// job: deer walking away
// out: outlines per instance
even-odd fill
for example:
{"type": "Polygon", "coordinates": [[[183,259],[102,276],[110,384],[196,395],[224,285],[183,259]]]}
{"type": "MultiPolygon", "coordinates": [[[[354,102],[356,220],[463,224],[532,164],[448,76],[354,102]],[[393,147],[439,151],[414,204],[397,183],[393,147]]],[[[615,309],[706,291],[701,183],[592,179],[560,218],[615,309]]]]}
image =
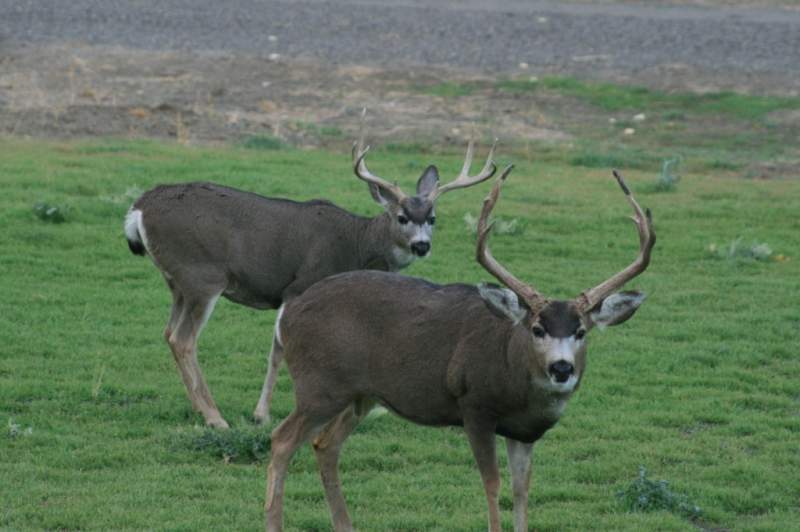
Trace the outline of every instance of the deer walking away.
{"type": "Polygon", "coordinates": [[[500,531],[499,487],[500,483],[494,436],[505,437],[512,479],[514,531],[527,531],[527,506],[533,444],[558,421],[568,400],[579,387],[586,364],[587,334],[592,328],[617,325],[629,319],[646,298],[641,292],[617,290],[647,268],[655,239],[650,212],[641,210],[619,174],[614,175],[633,209],[641,247],[635,260],[619,273],[570,300],[552,300],[513,275],[490,254],[487,242],[491,227],[488,220],[511,166],[499,176],[483,206],[478,226],[477,261],[504,285],[439,285],[389,272],[363,271],[343,273],[323,280],[286,304],[276,333],[294,384],[295,409],[273,432],[265,504],[265,528],[272,532],[282,530],[284,486],[292,455],[303,444],[311,440],[335,530],[353,530],[338,477],[339,454],[345,441],[373,405],[380,404],[409,421],[427,426],[463,426],[483,483],[488,506],[489,531],[500,531]]]}
{"type": "MultiPolygon", "coordinates": [[[[124,227],[130,249],[135,254],[149,256],[162,274],[172,294],[172,308],[164,333],[194,409],[202,414],[207,425],[223,428],[229,427],[218,409],[204,378],[197,359],[197,340],[220,297],[257,309],[279,309],[279,318],[283,306],[316,282],[333,274],[362,269],[397,271],[430,253],[436,202],[443,193],[482,182],[494,175],[493,146],[481,171],[475,175],[469,175],[475,144],[469,143],[463,169],[454,181],[440,187],[436,166],[429,166],[418,179],[415,195],[406,195],[400,187],[371,173],[365,162],[367,151],[362,128],[360,138],[353,148],[353,166],[356,176],[367,183],[373,199],[384,208],[384,213],[372,218],[358,216],[323,200],[302,202],[268,197],[210,183],[190,183],[158,186],[135,200],[126,217],[124,227]]],[[[263,423],[269,420],[269,407],[278,369],[283,357],[281,345],[273,339],[264,386],[253,416],[263,423]]]]}

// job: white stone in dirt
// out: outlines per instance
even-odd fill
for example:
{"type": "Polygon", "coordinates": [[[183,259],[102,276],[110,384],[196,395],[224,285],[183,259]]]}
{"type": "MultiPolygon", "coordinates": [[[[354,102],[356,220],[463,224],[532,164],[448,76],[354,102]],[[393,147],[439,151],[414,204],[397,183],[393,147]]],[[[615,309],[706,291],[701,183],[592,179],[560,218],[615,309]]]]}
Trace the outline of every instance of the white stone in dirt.
{"type": "Polygon", "coordinates": [[[268,37],[268,41],[272,42],[276,42],[278,40],[277,36],[273,35],[269,35],[268,37]]]}
{"type": "Polygon", "coordinates": [[[519,64],[519,68],[525,70],[529,68],[529,66],[527,62],[520,62],[519,64]]]}
{"type": "Polygon", "coordinates": [[[632,135],[635,133],[635,129],[633,128],[627,128],[623,131],[624,135],[632,135]]]}
{"type": "Polygon", "coordinates": [[[646,119],[646,115],[644,113],[640,113],[633,116],[633,121],[638,122],[642,122],[646,119]]]}

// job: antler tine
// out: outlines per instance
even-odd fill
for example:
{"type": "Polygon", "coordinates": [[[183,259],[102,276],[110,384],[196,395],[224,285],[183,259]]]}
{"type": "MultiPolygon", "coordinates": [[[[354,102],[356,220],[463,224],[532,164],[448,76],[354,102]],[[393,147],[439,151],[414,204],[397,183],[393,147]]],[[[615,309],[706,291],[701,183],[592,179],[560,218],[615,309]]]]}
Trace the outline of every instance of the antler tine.
{"type": "Polygon", "coordinates": [[[656,237],[652,223],[652,214],[650,210],[643,211],[632,195],[623,178],[615,169],[613,174],[629,202],[633,208],[635,215],[631,217],[637,227],[640,243],[639,253],[634,261],[627,267],[597,286],[581,293],[577,300],[579,306],[584,313],[593,308],[609,295],[629,281],[643,272],[649,265],[651,253],[656,241],[656,237]]]}
{"type": "Polygon", "coordinates": [[[369,146],[364,146],[365,132],[365,124],[366,108],[363,108],[361,115],[359,137],[357,141],[353,143],[352,154],[354,171],[356,176],[370,184],[378,187],[386,191],[395,196],[395,200],[399,202],[406,196],[400,187],[381,178],[371,173],[366,166],[365,159],[366,155],[370,148],[369,146]]]}
{"type": "Polygon", "coordinates": [[[469,176],[469,170],[471,166],[474,153],[474,140],[470,139],[461,172],[455,180],[443,186],[437,187],[429,196],[430,200],[434,201],[444,193],[455,189],[468,187],[486,180],[492,177],[496,171],[496,166],[493,160],[494,152],[499,139],[495,138],[486,160],[486,162],[480,173],[474,176],[469,176]]]}
{"type": "Polygon", "coordinates": [[[488,224],[488,218],[496,203],[503,183],[513,168],[513,165],[508,165],[497,179],[490,193],[484,200],[482,209],[478,223],[478,239],[476,253],[477,260],[486,270],[520,297],[534,313],[538,313],[547,301],[545,297],[534,288],[518,279],[500,264],[491,254],[487,245],[488,237],[494,224],[488,224]]]}

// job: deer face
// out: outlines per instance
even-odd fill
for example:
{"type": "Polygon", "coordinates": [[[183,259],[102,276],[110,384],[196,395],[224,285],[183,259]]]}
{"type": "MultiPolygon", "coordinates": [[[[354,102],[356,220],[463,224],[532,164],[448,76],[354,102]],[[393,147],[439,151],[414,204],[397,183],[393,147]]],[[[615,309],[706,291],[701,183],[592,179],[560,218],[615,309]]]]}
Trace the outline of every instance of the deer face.
{"type": "Polygon", "coordinates": [[[579,382],[585,365],[587,327],[584,323],[582,317],[577,308],[572,302],[562,301],[552,301],[545,306],[537,316],[532,316],[526,325],[530,330],[533,347],[533,373],[543,386],[555,392],[569,393],[573,391],[579,382]]]}
{"type": "Polygon", "coordinates": [[[391,192],[374,184],[370,184],[370,190],[375,201],[382,205],[389,215],[390,219],[390,233],[395,249],[395,255],[401,263],[410,262],[417,257],[425,257],[430,253],[433,229],[435,222],[434,201],[429,198],[430,192],[436,188],[439,178],[436,166],[429,166],[418,180],[415,196],[406,196],[398,197],[391,192]]]}
{"type": "Polygon", "coordinates": [[[509,289],[490,285],[479,285],[479,293],[489,307],[507,318],[519,327],[524,327],[529,335],[530,348],[527,353],[528,367],[537,386],[554,393],[570,393],[576,389],[583,374],[586,363],[587,334],[596,325],[600,328],[621,324],[631,318],[646,297],[640,292],[628,291],[612,294],[587,313],[582,313],[575,301],[548,300],[539,311],[534,313],[525,305],[520,304],[517,295],[509,289]]]}

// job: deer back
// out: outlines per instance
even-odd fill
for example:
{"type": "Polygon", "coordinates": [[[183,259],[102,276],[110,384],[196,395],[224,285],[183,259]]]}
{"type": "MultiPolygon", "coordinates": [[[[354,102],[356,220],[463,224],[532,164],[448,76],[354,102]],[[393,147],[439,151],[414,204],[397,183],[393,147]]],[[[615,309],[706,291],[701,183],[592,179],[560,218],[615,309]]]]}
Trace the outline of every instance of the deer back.
{"type": "Polygon", "coordinates": [[[227,288],[224,295],[235,301],[260,308],[279,306],[289,286],[296,294],[327,275],[361,267],[358,238],[371,220],[351,214],[327,201],[318,200],[303,202],[271,198],[209,183],[188,183],[158,186],[142,195],[132,208],[140,210],[146,237],[146,247],[160,269],[169,277],[191,277],[180,281],[195,286],[222,278],[227,288]]]}

